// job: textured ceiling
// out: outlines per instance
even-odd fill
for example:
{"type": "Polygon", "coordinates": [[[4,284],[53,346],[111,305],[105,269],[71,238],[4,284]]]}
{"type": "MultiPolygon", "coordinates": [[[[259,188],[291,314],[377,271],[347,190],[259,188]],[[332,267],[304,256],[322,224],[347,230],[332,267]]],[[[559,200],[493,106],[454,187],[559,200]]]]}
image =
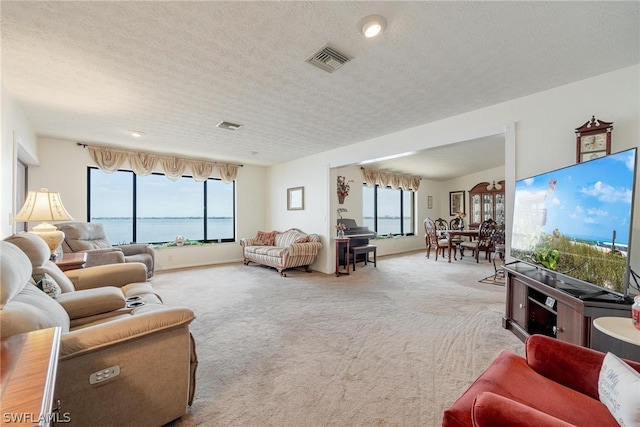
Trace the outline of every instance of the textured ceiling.
{"type": "MultiPolygon", "coordinates": [[[[1,2],[2,47],[2,83],[20,104],[38,135],[105,145],[259,165],[269,165],[314,154],[580,80],[640,62],[640,2],[286,2],[154,2],[1,2]],[[326,44],[354,58],[331,75],[304,62],[326,44]],[[366,39],[358,33],[357,23],[370,13],[384,15],[389,23],[386,32],[374,39],[366,39]],[[216,124],[224,120],[244,125],[236,132],[216,128],[216,124]],[[134,139],[127,132],[133,129],[145,132],[144,138],[134,139]]],[[[423,156],[422,163],[439,156],[433,151],[423,156]]]]}

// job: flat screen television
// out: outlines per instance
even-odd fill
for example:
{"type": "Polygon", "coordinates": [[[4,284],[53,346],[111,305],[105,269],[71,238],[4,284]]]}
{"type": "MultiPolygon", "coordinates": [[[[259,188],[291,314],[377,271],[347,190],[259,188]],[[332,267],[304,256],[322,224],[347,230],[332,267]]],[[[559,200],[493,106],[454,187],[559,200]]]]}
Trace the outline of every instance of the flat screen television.
{"type": "Polygon", "coordinates": [[[637,164],[637,149],[633,148],[603,157],[516,181],[512,236],[510,250],[510,255],[517,260],[533,265],[562,282],[562,289],[580,298],[592,298],[598,295],[607,295],[627,299],[638,291],[630,286],[631,274],[630,257],[632,230],[634,192],[637,164]]]}

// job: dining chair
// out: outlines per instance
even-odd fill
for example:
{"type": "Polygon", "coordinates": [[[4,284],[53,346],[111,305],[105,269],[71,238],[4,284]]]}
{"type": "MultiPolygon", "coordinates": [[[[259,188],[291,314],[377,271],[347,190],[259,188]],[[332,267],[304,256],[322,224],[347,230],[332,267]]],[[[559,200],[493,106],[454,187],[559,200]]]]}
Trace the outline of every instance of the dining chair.
{"type": "Polygon", "coordinates": [[[461,248],[461,258],[463,255],[463,249],[470,249],[472,251],[477,263],[479,262],[479,251],[485,251],[485,259],[489,259],[489,254],[493,249],[493,245],[491,237],[494,230],[495,221],[491,219],[482,222],[480,225],[477,239],[470,241],[464,241],[460,244],[461,248]]]}
{"type": "MultiPolygon", "coordinates": [[[[448,251],[449,243],[448,236],[444,238],[438,236],[436,226],[433,220],[427,217],[424,221],[425,233],[426,253],[426,257],[429,258],[431,249],[434,248],[435,250],[435,259],[437,262],[438,256],[438,252],[442,250],[442,255],[444,256],[446,248],[448,251]]],[[[454,259],[455,257],[455,248],[454,250],[454,259]]]]}
{"type": "MultiPolygon", "coordinates": [[[[463,220],[459,217],[454,217],[449,223],[449,230],[459,230],[463,224],[463,220]]],[[[461,259],[463,255],[463,249],[460,244],[465,240],[462,236],[458,236],[451,238],[453,248],[459,249],[461,254],[461,259]]],[[[456,258],[454,255],[454,259],[456,258]]]]}
{"type": "Polygon", "coordinates": [[[454,230],[460,229],[460,224],[461,226],[462,219],[458,217],[456,217],[452,219],[449,224],[449,228],[453,230],[456,229],[454,230]]]}
{"type": "Polygon", "coordinates": [[[506,253],[505,236],[505,228],[504,224],[500,224],[495,226],[492,233],[491,237],[492,245],[493,261],[494,271],[494,280],[499,276],[504,276],[504,271],[502,267],[498,268],[496,264],[496,258],[500,257],[500,259],[504,262],[505,257],[506,253]]]}
{"type": "Polygon", "coordinates": [[[447,231],[449,229],[449,225],[445,219],[441,218],[436,218],[438,219],[434,220],[435,227],[437,231],[442,233],[443,231],[447,231]]]}

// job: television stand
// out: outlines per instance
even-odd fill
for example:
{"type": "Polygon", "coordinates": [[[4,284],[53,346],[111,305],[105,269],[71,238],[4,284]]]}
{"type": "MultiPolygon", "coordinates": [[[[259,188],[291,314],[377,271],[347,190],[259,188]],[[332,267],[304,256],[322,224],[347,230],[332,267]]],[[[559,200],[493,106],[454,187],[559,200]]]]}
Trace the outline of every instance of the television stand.
{"type": "Polygon", "coordinates": [[[551,274],[542,269],[538,269],[524,263],[518,263],[504,267],[506,275],[506,306],[502,326],[510,330],[523,341],[532,334],[541,334],[583,346],[605,351],[594,338],[592,322],[596,318],[608,316],[631,318],[631,303],[605,291],[599,292],[573,281],[567,280],[558,280],[551,274]]]}
{"type": "Polygon", "coordinates": [[[608,294],[608,292],[604,291],[596,291],[584,294],[579,295],[578,298],[582,300],[590,300],[596,298],[596,297],[608,294]]]}

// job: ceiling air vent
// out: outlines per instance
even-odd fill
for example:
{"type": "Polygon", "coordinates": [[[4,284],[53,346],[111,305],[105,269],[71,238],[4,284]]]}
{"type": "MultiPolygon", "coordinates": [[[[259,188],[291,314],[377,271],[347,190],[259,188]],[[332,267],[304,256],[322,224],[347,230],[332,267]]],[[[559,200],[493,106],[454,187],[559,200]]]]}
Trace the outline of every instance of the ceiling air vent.
{"type": "Polygon", "coordinates": [[[344,64],[352,59],[349,57],[327,46],[317,52],[305,61],[327,72],[332,73],[344,64]]]}
{"type": "Polygon", "coordinates": [[[223,121],[215,125],[219,128],[228,130],[235,131],[242,127],[242,125],[238,124],[231,123],[229,122],[223,121]]]}

